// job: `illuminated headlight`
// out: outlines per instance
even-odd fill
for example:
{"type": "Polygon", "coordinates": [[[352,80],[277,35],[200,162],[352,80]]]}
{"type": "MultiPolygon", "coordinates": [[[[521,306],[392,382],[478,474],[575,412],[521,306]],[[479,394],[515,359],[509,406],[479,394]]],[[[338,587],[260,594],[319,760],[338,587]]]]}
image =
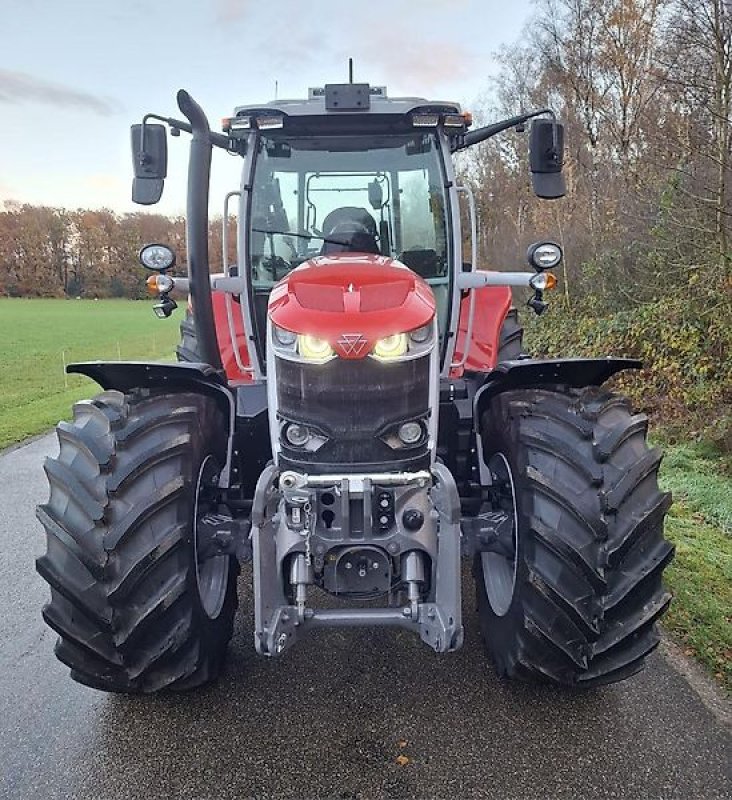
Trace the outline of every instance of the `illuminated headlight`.
{"type": "Polygon", "coordinates": [[[371,353],[372,357],[382,361],[393,361],[416,358],[429,352],[434,342],[434,327],[431,323],[427,325],[409,332],[394,334],[383,338],[377,341],[371,353]]]}
{"type": "Polygon", "coordinates": [[[138,257],[141,264],[148,269],[159,271],[164,271],[171,268],[175,265],[175,254],[171,248],[166,245],[157,243],[144,246],[140,251],[138,257]]]}
{"type": "Polygon", "coordinates": [[[297,346],[298,352],[303,360],[318,363],[325,363],[335,356],[335,354],[330,344],[326,340],[316,336],[308,334],[299,334],[297,337],[297,346]]]}
{"type": "Polygon", "coordinates": [[[406,332],[385,337],[377,341],[373,349],[373,355],[377,358],[383,360],[390,360],[399,358],[403,356],[407,353],[408,341],[406,332]]]}
{"type": "Polygon", "coordinates": [[[272,324],[272,345],[276,353],[280,356],[290,360],[314,363],[324,363],[334,358],[335,354],[330,344],[325,339],[309,334],[297,334],[272,324]]]}
{"type": "MultiPolygon", "coordinates": [[[[312,334],[297,334],[272,324],[271,340],[274,351],[280,356],[290,360],[321,364],[325,363],[336,357],[334,349],[326,339],[312,334]]],[[[434,344],[434,323],[429,324],[409,332],[401,332],[378,339],[371,350],[370,356],[378,360],[386,362],[416,358],[429,352],[434,344]]]]}

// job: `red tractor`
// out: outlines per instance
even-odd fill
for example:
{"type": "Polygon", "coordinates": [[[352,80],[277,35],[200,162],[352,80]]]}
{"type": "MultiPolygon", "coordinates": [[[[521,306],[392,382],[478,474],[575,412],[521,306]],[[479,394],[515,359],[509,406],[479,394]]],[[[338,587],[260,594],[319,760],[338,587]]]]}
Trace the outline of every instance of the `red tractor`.
{"type": "Polygon", "coordinates": [[[255,648],[266,657],[280,656],[313,627],[392,626],[412,631],[438,653],[453,651],[462,645],[461,556],[472,560],[481,626],[488,651],[502,676],[582,688],[617,681],[635,673],[659,640],[655,624],[671,600],[660,579],[674,551],[662,534],[670,497],[657,489],[660,452],[645,445],[647,419],[601,385],[618,371],[641,366],[636,361],[614,358],[535,360],[524,354],[510,287],[527,287],[533,311],[542,312],[562,250],[550,241],[529,248],[530,272],[477,271],[477,222],[471,190],[457,185],[451,154],[531,120],[530,164],[535,194],[548,199],[562,196],[563,129],[547,108],[470,131],[470,118],[457,104],[388,96],[384,88],[350,82],[311,90],[308,99],[241,107],[213,134],[202,110],[184,90],[177,102],[187,121],[150,115],[132,129],[135,201],[148,205],[160,199],[167,166],[166,131],[192,133],[187,210],[188,278],[170,275],[176,257],[166,245],[151,244],[140,251],[163,319],[175,309],[174,291],[190,294],[177,363],[82,363],[68,367],[100,383],[103,393],[74,407],[74,422],[58,424],[60,454],[46,462],[51,498],[37,510],[49,544],[36,566],[52,590],[43,617],[59,635],[56,652],[76,680],[105,691],[142,692],[190,689],[216,678],[223,666],[235,616],[240,562],[252,560],[255,648]],[[208,201],[211,148],[242,158],[241,183],[224,201],[224,255],[231,198],[238,202],[237,259],[212,275],[208,254],[208,201]],[[462,194],[471,224],[472,259],[464,261],[460,203],[462,194]]]}

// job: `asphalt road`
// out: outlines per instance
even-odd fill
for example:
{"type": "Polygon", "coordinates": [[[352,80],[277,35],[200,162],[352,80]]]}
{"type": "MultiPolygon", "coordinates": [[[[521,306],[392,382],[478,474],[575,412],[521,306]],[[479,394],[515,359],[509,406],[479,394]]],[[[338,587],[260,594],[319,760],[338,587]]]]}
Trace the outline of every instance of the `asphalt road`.
{"type": "Polygon", "coordinates": [[[364,798],[583,798],[732,798],[730,731],[671,662],[657,653],[644,673],[622,684],[578,696],[497,681],[481,649],[470,581],[465,580],[466,643],[459,653],[439,657],[406,633],[391,631],[320,632],[276,662],[256,656],[251,642],[252,606],[246,579],[240,586],[242,605],[228,669],[219,684],[191,695],[168,699],[110,696],[76,685],[51,652],[55,637],[39,617],[48,590],[34,570],[32,560],[44,550],[42,533],[33,513],[35,504],[47,498],[42,458],[56,449],[50,435],[0,457],[0,796],[4,798],[79,798],[99,800],[118,798],[364,798]]]}

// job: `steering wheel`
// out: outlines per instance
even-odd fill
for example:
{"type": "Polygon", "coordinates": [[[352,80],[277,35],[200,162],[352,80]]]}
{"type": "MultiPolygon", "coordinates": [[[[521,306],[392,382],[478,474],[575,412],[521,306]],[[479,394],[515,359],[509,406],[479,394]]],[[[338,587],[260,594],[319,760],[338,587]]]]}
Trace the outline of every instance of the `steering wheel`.
{"type": "Polygon", "coordinates": [[[263,266],[269,271],[272,280],[277,281],[286,276],[292,270],[292,265],[285,259],[279,256],[274,255],[267,258],[263,261],[263,266]]]}

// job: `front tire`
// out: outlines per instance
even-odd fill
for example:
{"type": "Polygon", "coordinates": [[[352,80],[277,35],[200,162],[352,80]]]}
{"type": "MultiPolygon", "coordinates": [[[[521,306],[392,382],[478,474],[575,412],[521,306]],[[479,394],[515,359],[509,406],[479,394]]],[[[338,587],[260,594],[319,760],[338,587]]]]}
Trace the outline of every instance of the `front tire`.
{"type": "Polygon", "coordinates": [[[203,362],[199,349],[195,323],[191,309],[187,306],[184,318],[180,324],[180,342],[176,348],[176,355],[179,362],[199,363],[203,362]]]}
{"type": "Polygon", "coordinates": [[[144,693],[190,689],[216,679],[223,665],[237,603],[236,591],[237,561],[229,556],[214,556],[216,564],[197,562],[195,512],[204,495],[203,486],[213,481],[225,458],[226,430],[223,416],[212,398],[190,393],[161,394],[139,391],[127,395],[112,390],[75,405],[73,423],[60,422],[57,430],[60,446],[59,457],[45,461],[51,496],[36,512],[47,533],[47,553],[36,561],[38,571],[51,587],[51,599],[42,612],[45,620],[59,635],[55,653],[71,670],[71,677],[81,683],[104,691],[144,693]]]}
{"type": "Polygon", "coordinates": [[[529,357],[523,350],[523,328],[519,322],[517,308],[511,308],[508,312],[501,328],[497,358],[497,363],[504,361],[514,360],[529,357]]]}
{"type": "Polygon", "coordinates": [[[581,390],[559,388],[512,391],[496,396],[483,416],[481,429],[484,458],[494,476],[494,508],[501,508],[515,521],[509,538],[475,557],[474,566],[480,620],[485,643],[500,676],[585,688],[621,680],[637,672],[660,639],[654,622],[664,613],[671,599],[661,584],[662,572],[673,556],[673,547],[663,537],[663,521],[672,499],[658,490],[657,475],[662,453],[646,446],[646,417],[632,414],[627,400],[595,387],[581,390]]]}

